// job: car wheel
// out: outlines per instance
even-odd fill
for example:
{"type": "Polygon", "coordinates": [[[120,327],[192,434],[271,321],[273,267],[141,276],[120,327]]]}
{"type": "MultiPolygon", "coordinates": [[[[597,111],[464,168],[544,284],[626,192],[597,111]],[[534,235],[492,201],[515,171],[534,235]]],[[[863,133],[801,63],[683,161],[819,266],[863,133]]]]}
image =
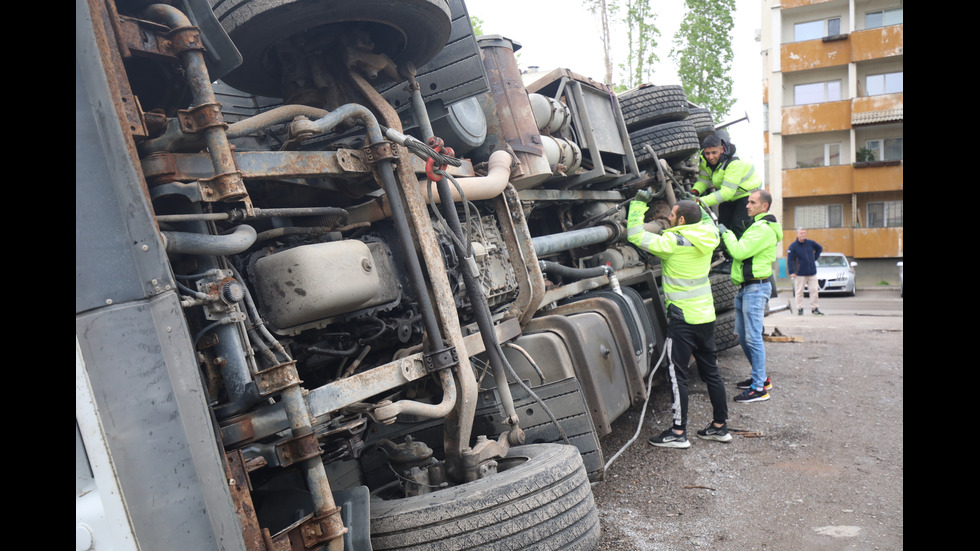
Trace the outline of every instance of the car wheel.
{"type": "Polygon", "coordinates": [[[431,493],[400,499],[387,500],[373,499],[371,506],[372,545],[375,550],[392,549],[421,551],[431,549],[554,549],[591,550],[599,543],[600,529],[598,515],[587,474],[578,449],[572,446],[551,444],[531,444],[510,449],[507,457],[498,461],[498,472],[485,478],[431,493]]]}
{"type": "Polygon", "coordinates": [[[645,150],[644,145],[649,144],[656,153],[658,157],[669,161],[687,158],[698,152],[700,145],[694,125],[689,121],[684,120],[664,123],[630,133],[630,139],[636,161],[641,168],[651,165],[654,157],[645,150]]]}
{"type": "Polygon", "coordinates": [[[715,130],[713,118],[709,110],[705,108],[691,108],[689,119],[694,123],[699,139],[703,140],[706,136],[714,134],[715,130]]]}
{"type": "Polygon", "coordinates": [[[374,43],[375,53],[385,53],[400,65],[410,62],[418,67],[430,60],[445,46],[451,31],[451,15],[447,0],[409,0],[394,2],[387,0],[271,0],[260,2],[249,0],[210,0],[217,18],[242,54],[243,64],[225,76],[224,81],[239,90],[266,97],[281,97],[282,62],[275,48],[288,39],[298,42],[312,42],[329,39],[336,34],[329,25],[342,25],[346,28],[359,24],[374,43]]]}
{"type": "Polygon", "coordinates": [[[733,347],[739,344],[738,336],[735,333],[735,309],[716,315],[715,328],[715,339],[716,351],[722,351],[733,347]]]}
{"type": "Polygon", "coordinates": [[[683,120],[689,116],[690,111],[683,87],[679,85],[665,85],[663,86],[649,86],[633,90],[620,95],[620,103],[624,119],[628,130],[633,131],[648,127],[658,123],[683,120]]]}
{"type": "Polygon", "coordinates": [[[739,288],[731,282],[731,277],[727,274],[710,274],[711,289],[714,301],[714,306],[716,314],[728,311],[734,308],[734,300],[739,288]]]}

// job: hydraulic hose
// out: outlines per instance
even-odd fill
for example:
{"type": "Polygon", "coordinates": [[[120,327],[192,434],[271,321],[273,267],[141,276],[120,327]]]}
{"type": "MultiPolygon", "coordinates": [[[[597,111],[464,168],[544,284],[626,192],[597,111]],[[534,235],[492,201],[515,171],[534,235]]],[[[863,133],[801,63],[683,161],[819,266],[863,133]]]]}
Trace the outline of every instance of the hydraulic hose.
{"type": "Polygon", "coordinates": [[[539,260],[539,264],[542,272],[555,275],[559,277],[563,280],[573,281],[606,275],[607,271],[606,267],[602,266],[591,268],[576,268],[568,267],[552,261],[539,260]]]}

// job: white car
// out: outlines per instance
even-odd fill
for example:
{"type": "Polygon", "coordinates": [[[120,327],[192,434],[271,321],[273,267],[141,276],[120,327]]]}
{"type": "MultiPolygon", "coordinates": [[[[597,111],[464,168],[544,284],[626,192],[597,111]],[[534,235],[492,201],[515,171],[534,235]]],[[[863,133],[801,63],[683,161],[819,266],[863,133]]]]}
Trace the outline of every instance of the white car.
{"type": "Polygon", "coordinates": [[[835,293],[841,293],[850,296],[854,296],[856,292],[856,277],[854,268],[858,263],[849,261],[843,253],[823,252],[816,262],[820,295],[835,293]]]}

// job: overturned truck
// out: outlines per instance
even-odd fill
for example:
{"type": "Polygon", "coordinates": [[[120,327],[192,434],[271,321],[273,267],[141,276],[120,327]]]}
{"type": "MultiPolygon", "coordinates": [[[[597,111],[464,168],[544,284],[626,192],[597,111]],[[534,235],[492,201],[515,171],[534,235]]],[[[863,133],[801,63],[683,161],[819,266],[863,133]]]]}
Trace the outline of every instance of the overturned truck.
{"type": "MultiPolygon", "coordinates": [[[[652,366],[663,351],[665,322],[658,261],[625,242],[624,207],[637,190],[652,187],[658,195],[647,226],[664,228],[671,204],[694,183],[699,137],[714,131],[709,113],[688,103],[679,87],[651,85],[617,96],[608,87],[566,69],[522,76],[515,61],[516,42],[500,36],[475,37],[462,0],[177,0],[76,0],[76,540],[78,549],[592,549],[601,535],[590,484],[603,478],[604,460],[599,441],[619,415],[646,398],[652,366]]],[[[723,273],[715,281],[720,347],[735,344],[725,329],[734,290],[723,273]]]]}

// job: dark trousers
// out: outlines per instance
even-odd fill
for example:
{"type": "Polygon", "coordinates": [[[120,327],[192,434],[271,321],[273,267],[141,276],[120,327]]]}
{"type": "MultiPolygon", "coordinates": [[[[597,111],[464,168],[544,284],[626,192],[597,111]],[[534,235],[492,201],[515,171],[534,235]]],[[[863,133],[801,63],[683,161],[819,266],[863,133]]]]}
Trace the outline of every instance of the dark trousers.
{"type": "Polygon", "coordinates": [[[713,408],[713,421],[726,422],[728,415],[726,395],[723,382],[719,374],[716,359],[716,350],[714,338],[714,322],[703,324],[693,325],[672,317],[669,322],[667,333],[667,349],[669,360],[668,368],[673,397],[673,427],[686,429],[688,405],[688,383],[687,370],[692,354],[697,362],[698,373],[707,386],[710,400],[713,408]]]}
{"type": "Polygon", "coordinates": [[[748,214],[746,209],[748,200],[748,196],[728,202],[722,203],[718,205],[718,220],[734,233],[736,238],[740,239],[745,230],[753,223],[753,219],[748,214]]]}

